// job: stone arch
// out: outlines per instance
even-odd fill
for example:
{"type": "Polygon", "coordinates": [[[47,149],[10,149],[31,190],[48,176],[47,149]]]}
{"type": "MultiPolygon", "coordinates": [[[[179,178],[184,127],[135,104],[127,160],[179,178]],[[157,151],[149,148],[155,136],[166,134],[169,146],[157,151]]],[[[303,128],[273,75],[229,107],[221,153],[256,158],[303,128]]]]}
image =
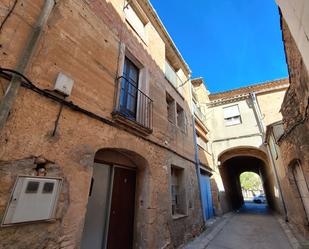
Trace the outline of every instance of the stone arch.
{"type": "Polygon", "coordinates": [[[221,164],[225,162],[227,160],[233,157],[240,156],[248,156],[255,157],[259,159],[260,159],[266,163],[268,163],[268,159],[267,155],[265,151],[257,147],[251,146],[239,146],[235,147],[229,148],[221,152],[218,156],[218,162],[219,160],[221,164]]]}
{"type": "Polygon", "coordinates": [[[240,146],[227,149],[219,154],[218,159],[220,162],[219,170],[221,175],[225,190],[226,200],[228,204],[229,209],[237,209],[241,207],[244,202],[241,190],[240,178],[240,174],[247,171],[257,173],[261,178],[263,184],[263,188],[266,195],[269,207],[277,209],[274,193],[274,184],[275,184],[271,169],[269,166],[267,154],[261,149],[256,147],[248,146],[240,146]]]}
{"type": "MultiPolygon", "coordinates": [[[[117,186],[115,188],[116,181],[115,179],[117,172],[121,171],[134,172],[134,176],[131,180],[135,182],[131,190],[134,189],[132,204],[131,206],[133,210],[134,218],[132,229],[127,233],[131,233],[132,241],[132,247],[134,248],[138,245],[143,245],[147,239],[147,213],[149,186],[148,187],[149,179],[149,168],[148,161],[142,156],[134,151],[122,148],[108,148],[102,148],[97,150],[94,156],[93,171],[90,191],[96,188],[95,182],[107,182],[104,190],[106,193],[104,211],[105,213],[103,218],[104,222],[100,225],[105,226],[102,229],[103,236],[97,240],[102,240],[103,245],[111,242],[110,241],[111,233],[108,231],[111,229],[110,225],[112,212],[114,190],[117,186]],[[95,174],[99,174],[102,170],[106,172],[102,174],[105,179],[95,179],[95,174]]],[[[94,201],[89,198],[86,215],[82,243],[81,245],[85,248],[89,248],[89,244],[92,238],[89,237],[93,229],[91,226],[91,219],[96,219],[90,216],[94,210],[93,205],[97,200],[94,201]]],[[[129,183],[131,178],[128,178],[129,183]]],[[[119,199],[118,194],[116,199],[119,199]]]]}

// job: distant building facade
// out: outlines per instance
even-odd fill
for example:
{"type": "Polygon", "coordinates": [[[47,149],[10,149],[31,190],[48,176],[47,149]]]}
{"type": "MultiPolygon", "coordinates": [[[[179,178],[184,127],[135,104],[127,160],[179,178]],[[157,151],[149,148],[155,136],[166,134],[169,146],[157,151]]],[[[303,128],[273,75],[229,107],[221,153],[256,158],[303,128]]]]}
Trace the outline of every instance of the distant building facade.
{"type": "Polygon", "coordinates": [[[233,209],[239,208],[243,203],[243,198],[239,178],[240,174],[246,171],[251,171],[256,173],[261,176],[269,205],[273,208],[279,210],[280,208],[280,200],[272,170],[264,141],[266,125],[272,122],[281,120],[280,107],[289,84],[288,79],[282,79],[223,92],[209,95],[210,102],[208,104],[209,115],[208,122],[212,136],[212,153],[214,160],[214,166],[220,173],[220,177],[216,178],[219,191],[219,198],[221,201],[221,208],[223,212],[233,209]]]}

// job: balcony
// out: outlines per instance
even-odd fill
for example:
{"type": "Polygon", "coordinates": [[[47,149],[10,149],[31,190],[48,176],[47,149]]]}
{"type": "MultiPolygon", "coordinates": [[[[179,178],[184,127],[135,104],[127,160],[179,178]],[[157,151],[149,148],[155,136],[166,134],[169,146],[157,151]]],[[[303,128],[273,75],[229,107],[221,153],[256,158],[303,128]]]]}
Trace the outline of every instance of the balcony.
{"type": "Polygon", "coordinates": [[[198,95],[195,88],[193,86],[192,88],[192,95],[194,100],[197,101],[198,101],[198,95]]]}
{"type": "Polygon", "coordinates": [[[153,101],[144,93],[139,89],[137,85],[132,82],[124,77],[118,77],[116,84],[116,94],[114,110],[112,114],[113,118],[118,122],[136,131],[145,135],[152,133],[152,121],[153,101]]]}
{"type": "Polygon", "coordinates": [[[205,126],[206,124],[206,117],[201,110],[200,107],[199,107],[193,102],[194,103],[193,105],[194,113],[200,120],[205,126]]]}

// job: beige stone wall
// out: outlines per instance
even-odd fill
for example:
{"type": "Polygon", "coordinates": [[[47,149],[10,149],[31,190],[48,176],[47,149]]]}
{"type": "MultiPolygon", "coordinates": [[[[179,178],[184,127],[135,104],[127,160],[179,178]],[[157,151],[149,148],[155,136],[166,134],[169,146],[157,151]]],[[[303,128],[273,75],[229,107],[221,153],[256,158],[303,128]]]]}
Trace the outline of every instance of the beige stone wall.
{"type": "MultiPolygon", "coordinates": [[[[78,248],[82,232],[95,153],[101,148],[115,148],[133,152],[144,158],[147,163],[147,188],[139,201],[142,205],[138,207],[145,216],[136,222],[141,222],[142,231],[136,232],[134,248],[173,248],[200,232],[202,220],[194,161],[194,150],[192,121],[189,103],[189,84],[185,85],[181,95],[165,78],[163,70],[165,58],[165,43],[152,23],[147,24],[148,44],[143,43],[124,19],[123,11],[123,1],[103,1],[99,0],[85,1],[66,0],[57,2],[50,15],[32,59],[28,65],[25,75],[39,88],[52,90],[57,74],[61,71],[75,79],[72,93],[67,100],[109,121],[106,123],[73,110],[65,106],[60,117],[56,136],[51,136],[60,107],[58,103],[28,89],[21,88],[0,138],[0,180],[5,186],[0,193],[0,217],[1,219],[17,174],[34,174],[32,162],[24,159],[41,155],[52,162],[47,175],[63,176],[67,185],[62,190],[62,197],[56,222],[34,224],[0,229],[0,248],[43,248],[78,248]],[[111,114],[114,107],[115,80],[119,73],[119,62],[120,49],[123,45],[149,72],[149,96],[153,101],[153,133],[147,137],[135,134],[114,122],[111,114]],[[170,174],[171,164],[184,168],[187,182],[187,216],[176,220],[171,217],[170,174]],[[188,128],[184,131],[167,120],[166,91],[184,108],[188,128]]],[[[15,67],[44,1],[36,1],[24,0],[19,2],[3,27],[0,39],[1,49],[1,67],[15,68],[15,67]]],[[[0,3],[1,18],[6,13],[9,3],[0,3]]],[[[1,79],[1,84],[6,85],[8,81],[1,79]]],[[[183,80],[189,75],[182,73],[183,80]]]]}
{"type": "MultiPolygon", "coordinates": [[[[257,105],[254,105],[253,99],[250,95],[249,87],[235,90],[235,95],[233,96],[231,90],[225,93],[226,97],[220,98],[224,93],[211,96],[212,100],[209,105],[209,125],[212,136],[212,150],[214,161],[214,167],[219,171],[223,166],[219,158],[232,152],[231,157],[243,156],[241,150],[249,151],[254,150],[261,151],[266,155],[267,151],[263,141],[264,131],[263,126],[275,121],[281,120],[280,108],[286,91],[285,80],[281,82],[268,82],[251,87],[259,90],[255,92],[257,105]],[[229,126],[225,123],[223,108],[235,105],[238,105],[242,123],[229,126]],[[261,117],[261,123],[258,121],[261,117]],[[215,99],[217,95],[218,99],[215,99]]],[[[272,174],[269,162],[267,158],[263,159],[265,164],[262,168],[264,169],[263,176],[267,182],[266,190],[270,195],[270,205],[277,210],[279,209],[279,202],[275,195],[277,186],[274,181],[274,175],[272,174]]],[[[225,188],[223,184],[230,186],[226,182],[231,175],[222,176],[222,170],[220,178],[220,174],[214,177],[218,190],[220,198],[220,205],[222,213],[230,210],[231,206],[230,200],[227,197],[231,191],[225,188]]],[[[249,152],[247,156],[252,156],[249,152]]]]}
{"type": "Polygon", "coordinates": [[[210,102],[209,97],[209,93],[203,80],[199,79],[196,81],[203,81],[198,85],[193,79],[192,84],[193,96],[205,118],[205,120],[201,120],[196,113],[196,120],[195,127],[196,131],[208,141],[208,145],[206,150],[200,146],[198,146],[198,158],[201,163],[201,166],[208,166],[212,170],[211,181],[211,190],[213,203],[213,207],[216,215],[221,215],[224,209],[222,200],[220,200],[220,190],[222,190],[222,183],[221,179],[220,174],[217,167],[214,163],[214,159],[212,147],[213,139],[213,130],[209,128],[210,126],[210,121],[212,116],[210,114],[210,108],[206,105],[210,102]]]}
{"type": "Polygon", "coordinates": [[[257,94],[257,101],[260,108],[263,119],[263,124],[266,126],[272,123],[282,120],[282,116],[280,112],[281,105],[283,101],[286,91],[286,89],[280,89],[280,90],[257,94]]]}

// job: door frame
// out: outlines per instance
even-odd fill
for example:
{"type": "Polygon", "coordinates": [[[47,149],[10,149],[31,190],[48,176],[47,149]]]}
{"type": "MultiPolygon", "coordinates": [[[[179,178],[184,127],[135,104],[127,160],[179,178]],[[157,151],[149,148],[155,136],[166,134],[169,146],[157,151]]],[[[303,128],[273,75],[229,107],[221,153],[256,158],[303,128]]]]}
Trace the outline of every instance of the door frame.
{"type": "MultiPolygon", "coordinates": [[[[117,164],[119,163],[115,164],[108,162],[103,161],[105,160],[100,160],[96,159],[95,161],[94,159],[94,163],[104,164],[110,166],[111,168],[110,178],[111,178],[109,182],[110,186],[109,185],[107,196],[108,194],[107,201],[108,201],[107,208],[105,213],[106,217],[106,221],[104,225],[104,232],[102,236],[102,249],[106,249],[107,245],[109,229],[110,215],[113,189],[114,179],[114,172],[115,168],[121,168],[134,171],[137,173],[137,169],[133,167],[130,167],[125,165],[117,164]]],[[[133,243],[134,245],[135,234],[134,230],[136,222],[136,190],[135,188],[134,198],[135,196],[134,211],[134,215],[133,236],[133,243]]],[[[135,183],[137,187],[137,182],[135,182],[135,183]]],[[[104,165],[101,166],[104,167],[104,165]]]]}

